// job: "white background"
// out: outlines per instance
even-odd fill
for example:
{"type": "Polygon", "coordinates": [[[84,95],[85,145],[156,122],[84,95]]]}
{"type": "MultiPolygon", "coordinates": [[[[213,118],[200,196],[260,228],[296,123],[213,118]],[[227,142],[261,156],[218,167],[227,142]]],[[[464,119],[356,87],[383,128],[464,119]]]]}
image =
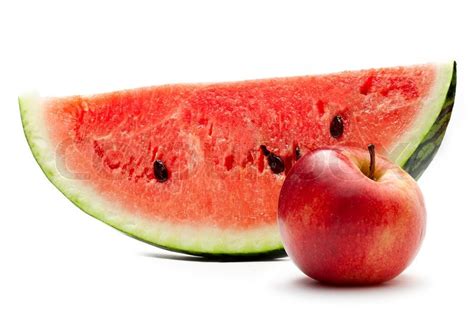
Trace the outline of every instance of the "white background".
{"type": "Polygon", "coordinates": [[[0,314],[167,314],[174,311],[234,314],[260,313],[317,314],[344,313],[384,314],[449,312],[457,314],[473,314],[474,246],[473,167],[473,127],[474,51],[472,47],[474,23],[469,1],[393,1],[387,2],[287,1],[184,2],[167,0],[162,2],[80,1],[74,4],[63,1],[2,1],[0,5],[0,126],[1,147],[0,162],[0,314]],[[230,263],[203,262],[200,258],[182,258],[129,238],[86,215],[76,208],[49,183],[32,157],[22,133],[17,98],[20,93],[33,88],[45,95],[88,93],[174,82],[232,80],[317,73],[342,70],[454,59],[458,61],[458,91],[453,116],[442,148],[419,183],[425,195],[428,213],[427,236],[417,259],[400,277],[382,286],[366,288],[329,288],[310,281],[288,260],[230,263]]]}

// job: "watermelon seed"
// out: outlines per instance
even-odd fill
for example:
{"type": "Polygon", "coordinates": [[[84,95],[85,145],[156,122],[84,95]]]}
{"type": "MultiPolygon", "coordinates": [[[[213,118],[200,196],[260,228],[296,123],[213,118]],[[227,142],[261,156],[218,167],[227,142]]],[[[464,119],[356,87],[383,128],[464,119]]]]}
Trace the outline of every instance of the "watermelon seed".
{"type": "Polygon", "coordinates": [[[301,154],[299,146],[296,146],[295,149],[295,160],[297,161],[301,158],[301,154]]]}
{"type": "Polygon", "coordinates": [[[283,172],[285,168],[283,160],[278,156],[272,153],[267,157],[268,161],[268,162],[273,173],[278,174],[283,172]]]}
{"type": "Polygon", "coordinates": [[[265,145],[261,145],[260,148],[262,151],[263,155],[267,157],[267,160],[270,167],[273,173],[278,174],[282,173],[285,169],[285,166],[283,160],[277,155],[276,155],[268,150],[265,145]]]}
{"type": "Polygon", "coordinates": [[[330,127],[330,133],[333,138],[340,138],[342,135],[344,131],[344,123],[343,119],[340,115],[336,115],[331,122],[330,127]]]}
{"type": "Polygon", "coordinates": [[[261,145],[260,148],[262,151],[264,156],[268,157],[270,155],[270,151],[267,149],[265,145],[261,145]]]}
{"type": "Polygon", "coordinates": [[[164,163],[160,160],[156,160],[153,165],[153,169],[155,178],[160,182],[165,182],[168,178],[168,171],[164,163]]]}

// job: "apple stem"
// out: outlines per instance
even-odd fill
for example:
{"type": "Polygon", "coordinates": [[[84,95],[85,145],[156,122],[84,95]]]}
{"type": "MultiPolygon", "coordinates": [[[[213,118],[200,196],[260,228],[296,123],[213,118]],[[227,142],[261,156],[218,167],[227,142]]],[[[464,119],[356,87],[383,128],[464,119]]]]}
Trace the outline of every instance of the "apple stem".
{"type": "Polygon", "coordinates": [[[373,144],[368,145],[368,147],[370,155],[370,162],[369,171],[369,175],[368,177],[373,180],[375,180],[375,175],[374,177],[375,169],[375,145],[373,144]]]}

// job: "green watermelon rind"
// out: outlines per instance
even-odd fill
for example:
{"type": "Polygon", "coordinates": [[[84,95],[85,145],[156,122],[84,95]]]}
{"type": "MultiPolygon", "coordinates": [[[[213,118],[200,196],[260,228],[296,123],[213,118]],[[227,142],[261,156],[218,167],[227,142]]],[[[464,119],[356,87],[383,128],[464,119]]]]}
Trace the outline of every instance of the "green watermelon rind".
{"type": "Polygon", "coordinates": [[[413,155],[419,156],[419,158],[428,161],[429,156],[424,154],[420,155],[420,146],[429,141],[429,135],[432,130],[440,128],[446,131],[447,125],[441,126],[438,122],[443,109],[450,101],[448,96],[449,88],[456,84],[456,63],[454,62],[436,64],[436,79],[432,86],[431,91],[422,102],[421,108],[410,129],[406,131],[404,135],[399,138],[392,148],[389,148],[387,154],[390,160],[403,167],[413,178],[418,178],[430,163],[426,163],[423,168],[413,168],[413,155]]]}
{"type": "MultiPolygon", "coordinates": [[[[59,170],[62,166],[59,160],[55,158],[56,149],[49,144],[46,126],[42,117],[41,104],[43,100],[36,94],[27,94],[19,98],[21,118],[25,135],[33,155],[47,178],[72,202],[87,214],[134,238],[164,249],[221,260],[240,260],[274,258],[286,256],[279,235],[277,224],[248,231],[227,230],[175,225],[164,222],[152,222],[130,214],[123,210],[120,205],[106,200],[79,180],[62,176],[59,170]]],[[[401,149],[394,149],[391,159],[401,165],[415,178],[419,177],[431,161],[442,140],[448,124],[454,100],[456,77],[455,62],[438,65],[437,82],[428,98],[430,102],[424,106],[426,112],[413,124],[413,128],[405,133],[410,142],[401,149]]]]}
{"type": "Polygon", "coordinates": [[[447,93],[440,112],[432,126],[426,134],[416,149],[410,156],[403,165],[404,170],[408,172],[413,177],[417,179],[421,176],[433,159],[437,152],[445,135],[451,116],[454,104],[455,98],[457,78],[457,66],[454,60],[452,67],[451,79],[447,93]]]}

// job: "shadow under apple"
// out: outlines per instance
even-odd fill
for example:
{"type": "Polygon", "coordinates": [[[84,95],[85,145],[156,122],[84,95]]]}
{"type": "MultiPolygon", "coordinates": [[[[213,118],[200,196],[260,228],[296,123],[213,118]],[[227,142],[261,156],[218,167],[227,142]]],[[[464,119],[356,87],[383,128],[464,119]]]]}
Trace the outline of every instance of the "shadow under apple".
{"type": "Polygon", "coordinates": [[[389,281],[377,284],[367,285],[357,285],[347,286],[323,283],[304,276],[299,277],[291,281],[287,286],[292,290],[310,292],[310,291],[323,293],[340,292],[352,293],[355,292],[373,292],[396,291],[400,291],[416,289],[425,285],[426,283],[421,279],[407,274],[403,274],[389,281]]]}

